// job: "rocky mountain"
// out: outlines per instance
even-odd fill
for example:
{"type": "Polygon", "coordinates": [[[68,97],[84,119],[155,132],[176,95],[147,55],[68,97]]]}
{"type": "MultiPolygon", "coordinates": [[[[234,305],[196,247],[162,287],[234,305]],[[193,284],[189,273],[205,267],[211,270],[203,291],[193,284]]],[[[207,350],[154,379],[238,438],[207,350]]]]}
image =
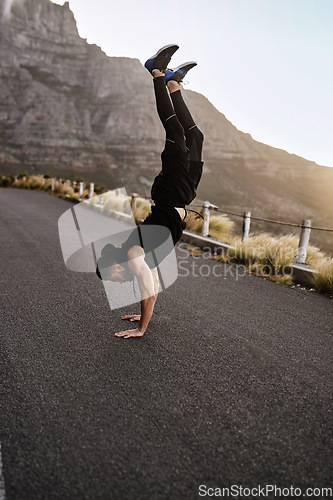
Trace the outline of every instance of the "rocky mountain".
{"type": "MultiPolygon", "coordinates": [[[[99,47],[89,44],[78,35],[76,22],[67,2],[62,6],[54,4],[49,0],[0,0],[0,174],[29,170],[33,172],[47,172],[61,176],[74,173],[112,188],[126,185],[127,190],[149,195],[149,186],[160,167],[160,153],[163,146],[163,130],[155,110],[151,78],[138,60],[124,57],[107,57],[99,47]]],[[[247,134],[239,132],[203,95],[185,89],[184,95],[197,122],[205,135],[204,153],[205,171],[198,193],[198,199],[206,199],[226,209],[238,211],[251,210],[253,215],[298,222],[305,218],[311,218],[314,225],[333,227],[333,170],[255,141],[247,134]]],[[[317,241],[326,250],[333,247],[333,237],[328,233],[314,232],[311,241],[317,241]]],[[[290,227],[257,225],[258,228],[290,232],[290,227]]]]}

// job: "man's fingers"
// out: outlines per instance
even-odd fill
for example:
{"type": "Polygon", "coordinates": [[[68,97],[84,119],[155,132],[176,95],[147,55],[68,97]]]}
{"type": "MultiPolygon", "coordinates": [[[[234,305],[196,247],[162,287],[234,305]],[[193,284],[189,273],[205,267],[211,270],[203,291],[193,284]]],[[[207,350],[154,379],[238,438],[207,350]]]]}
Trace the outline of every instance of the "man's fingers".
{"type": "Polygon", "coordinates": [[[140,316],[138,315],[125,315],[120,318],[122,319],[130,319],[128,320],[133,321],[140,320],[140,316]]]}
{"type": "Polygon", "coordinates": [[[115,333],[115,336],[120,337],[128,338],[131,337],[139,337],[143,336],[143,333],[137,330],[128,330],[124,331],[115,333]]]}
{"type": "Polygon", "coordinates": [[[124,336],[128,334],[128,331],[121,331],[123,332],[119,332],[115,333],[115,336],[122,337],[120,336],[124,336]]]}

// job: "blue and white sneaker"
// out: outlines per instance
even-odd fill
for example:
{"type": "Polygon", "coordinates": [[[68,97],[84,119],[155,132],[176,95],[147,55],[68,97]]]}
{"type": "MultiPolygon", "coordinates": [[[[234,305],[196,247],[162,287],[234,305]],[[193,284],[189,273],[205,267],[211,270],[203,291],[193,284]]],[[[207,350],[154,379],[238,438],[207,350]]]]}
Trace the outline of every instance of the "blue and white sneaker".
{"type": "Polygon", "coordinates": [[[196,66],[198,64],[194,61],[190,61],[182,64],[176,68],[174,69],[167,69],[165,73],[166,84],[169,81],[175,81],[179,83],[181,82],[189,70],[196,66]]]}
{"type": "Polygon", "coordinates": [[[164,73],[170,61],[172,56],[179,48],[179,46],[175,44],[170,44],[161,48],[156,54],[152,56],[146,61],[144,65],[150,73],[156,68],[164,73]]]}

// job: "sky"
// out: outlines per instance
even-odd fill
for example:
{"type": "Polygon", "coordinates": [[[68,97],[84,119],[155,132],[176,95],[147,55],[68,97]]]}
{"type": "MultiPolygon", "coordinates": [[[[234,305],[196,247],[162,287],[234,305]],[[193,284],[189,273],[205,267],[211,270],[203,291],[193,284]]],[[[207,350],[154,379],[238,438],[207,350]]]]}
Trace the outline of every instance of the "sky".
{"type": "MultiPolygon", "coordinates": [[[[184,87],[201,93],[241,131],[249,133],[256,140],[301,156],[322,165],[333,166],[333,0],[164,0],[69,0],[70,7],[76,19],[80,36],[100,46],[107,55],[137,58],[143,63],[162,46],[171,43],[177,43],[180,47],[173,57],[171,67],[190,60],[195,60],[199,64],[186,75],[184,87]]],[[[64,1],[52,0],[62,5],[64,1]]]]}

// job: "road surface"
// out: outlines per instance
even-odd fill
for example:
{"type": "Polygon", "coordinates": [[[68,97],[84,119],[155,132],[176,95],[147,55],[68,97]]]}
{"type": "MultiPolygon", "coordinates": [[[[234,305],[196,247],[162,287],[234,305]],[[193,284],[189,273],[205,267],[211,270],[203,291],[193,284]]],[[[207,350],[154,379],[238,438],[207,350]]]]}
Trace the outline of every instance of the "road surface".
{"type": "Polygon", "coordinates": [[[117,339],[112,333],[135,325],[119,320],[122,314],[139,313],[139,306],[110,311],[102,284],[94,274],[68,272],[63,263],[57,228],[58,217],[72,204],[44,193],[12,189],[0,189],[0,284],[2,295],[1,318],[1,418],[0,439],[7,500],[69,499],[199,499],[199,486],[251,488],[268,484],[280,487],[319,488],[332,486],[332,357],[333,311],[330,298],[304,290],[287,288],[250,275],[236,277],[237,266],[220,264],[208,259],[184,258],[185,251],[178,246],[177,255],[182,258],[180,275],[175,283],[159,296],[148,332],[140,339],[117,339]]]}

